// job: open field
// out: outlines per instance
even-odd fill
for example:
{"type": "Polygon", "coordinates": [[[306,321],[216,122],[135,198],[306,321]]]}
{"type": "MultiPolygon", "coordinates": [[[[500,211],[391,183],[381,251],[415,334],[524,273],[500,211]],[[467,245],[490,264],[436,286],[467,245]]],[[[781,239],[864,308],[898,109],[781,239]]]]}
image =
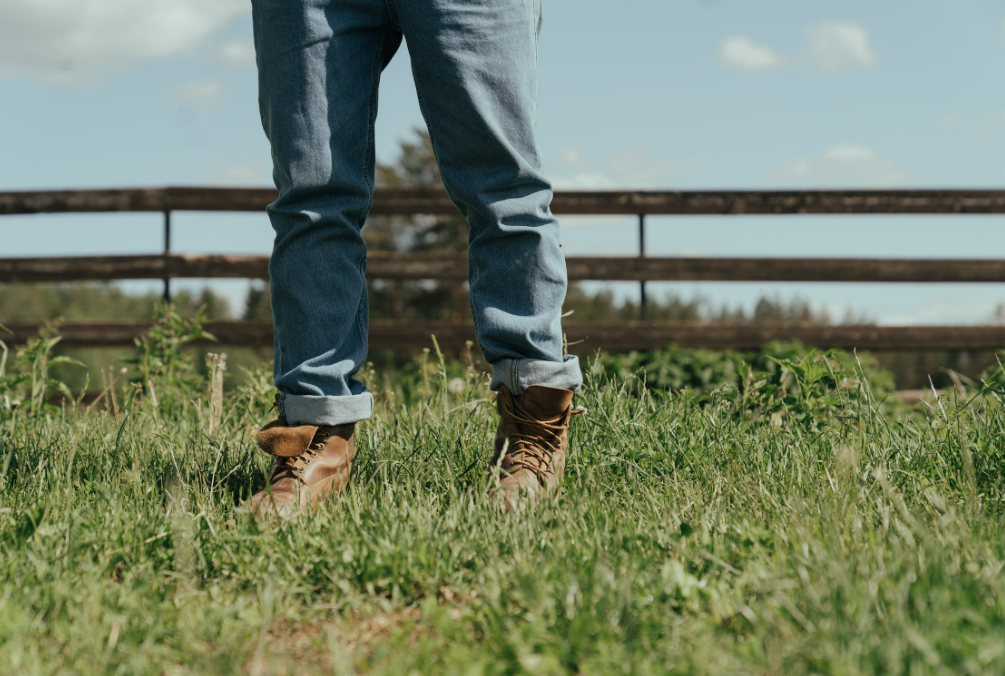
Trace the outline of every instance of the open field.
{"type": "Polygon", "coordinates": [[[890,384],[848,355],[782,351],[762,369],[695,352],[650,368],[650,390],[624,358],[594,360],[580,401],[589,411],[574,422],[564,495],[558,504],[529,512],[501,514],[485,501],[487,461],[495,417],[484,375],[461,364],[439,364],[434,356],[393,374],[365,373],[379,400],[375,418],[358,428],[359,457],[353,488],[318,512],[282,523],[256,521],[236,504],[265,476],[269,462],[252,444],[253,428],[267,420],[271,391],[265,369],[248,374],[216,410],[211,384],[186,359],[170,327],[139,346],[141,386],[119,382],[114,405],[46,407],[46,346],[34,343],[0,372],[0,661],[6,674],[296,674],[521,673],[1000,674],[1005,672],[1005,539],[1002,502],[1005,450],[1001,378],[921,410],[882,400],[890,384]],[[683,392],[672,384],[682,378],[698,389],[683,392]]]}

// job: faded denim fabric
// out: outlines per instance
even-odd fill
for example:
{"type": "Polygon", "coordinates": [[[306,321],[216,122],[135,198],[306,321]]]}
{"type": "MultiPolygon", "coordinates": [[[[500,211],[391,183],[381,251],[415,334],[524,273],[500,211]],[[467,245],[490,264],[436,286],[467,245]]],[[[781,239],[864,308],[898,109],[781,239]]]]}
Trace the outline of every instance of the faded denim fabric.
{"type": "Polygon", "coordinates": [[[550,211],[551,185],[541,174],[541,160],[535,137],[538,87],[537,44],[541,19],[540,0],[252,0],[262,122],[271,144],[278,199],[267,208],[276,234],[270,268],[275,331],[275,383],[282,394],[281,411],[290,423],[342,424],[370,417],[372,397],[355,375],[367,353],[366,249],[361,231],[371,206],[374,180],[374,133],[379,77],[405,37],[420,103],[448,194],[470,224],[469,251],[470,294],[478,342],[494,372],[492,387],[504,385],[517,394],[532,384],[578,389],[583,379],[576,357],[564,357],[560,317],[568,283],[556,222],[550,211]]]}

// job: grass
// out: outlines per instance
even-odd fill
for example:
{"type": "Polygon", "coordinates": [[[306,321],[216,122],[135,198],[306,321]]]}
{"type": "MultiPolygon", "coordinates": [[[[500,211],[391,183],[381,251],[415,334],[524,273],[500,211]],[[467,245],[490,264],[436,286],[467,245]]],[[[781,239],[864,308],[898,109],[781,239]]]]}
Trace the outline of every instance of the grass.
{"type": "MultiPolygon", "coordinates": [[[[253,428],[269,419],[270,388],[265,370],[249,374],[214,413],[209,381],[198,376],[181,352],[162,353],[175,367],[149,367],[144,387],[122,386],[114,407],[46,407],[10,369],[0,411],[0,665],[16,674],[661,674],[1005,674],[1005,542],[1002,510],[1005,426],[997,380],[927,411],[891,408],[872,391],[869,375],[844,354],[778,358],[776,371],[751,373],[740,383],[692,392],[646,388],[640,377],[615,376],[595,359],[579,402],[589,411],[575,420],[563,499],[534,511],[502,514],[486,503],[486,468],[495,419],[485,377],[470,368],[428,360],[401,374],[366,374],[380,403],[373,419],[357,428],[359,452],[352,489],[310,515],[286,522],[258,522],[237,505],[265,478],[269,460],[253,447],[253,428]]],[[[25,367],[45,349],[20,357],[25,367]]]]}

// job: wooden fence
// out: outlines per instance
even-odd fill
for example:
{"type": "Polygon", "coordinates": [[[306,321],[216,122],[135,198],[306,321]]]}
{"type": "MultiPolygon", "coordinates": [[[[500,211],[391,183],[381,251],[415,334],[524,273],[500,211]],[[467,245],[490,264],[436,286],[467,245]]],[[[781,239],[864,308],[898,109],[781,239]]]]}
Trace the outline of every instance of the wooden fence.
{"type": "MultiPolygon", "coordinates": [[[[1005,260],[830,258],[728,258],[648,257],[645,250],[646,215],[947,214],[1005,214],[1005,190],[856,190],[852,191],[640,191],[556,192],[552,210],[559,215],[632,215],[638,218],[638,257],[567,257],[570,280],[623,280],[640,282],[644,321],[646,281],[917,282],[1005,282],[1005,260]]],[[[94,280],[164,279],[165,297],[169,297],[171,278],[268,278],[268,256],[182,255],[171,252],[171,212],[180,210],[261,212],[276,195],[272,189],[172,188],[13,192],[0,193],[0,215],[81,212],[154,212],[163,214],[164,249],[161,255],[0,259],[0,283],[94,280]]],[[[652,349],[672,343],[697,347],[750,349],[772,340],[798,340],[823,347],[872,349],[981,350],[1005,347],[1005,326],[874,326],[676,322],[582,323],[571,321],[565,325],[569,341],[584,341],[587,349],[652,349]]],[[[467,258],[454,254],[402,254],[371,252],[367,272],[370,278],[402,280],[433,279],[459,282],[467,278],[467,258]]],[[[474,337],[469,324],[436,322],[399,324],[390,320],[371,323],[372,348],[409,348],[427,345],[432,333],[445,345],[460,345],[474,337]]],[[[376,190],[372,215],[455,215],[457,210],[441,190],[376,190]]],[[[150,325],[146,321],[67,322],[63,328],[65,346],[127,345],[150,325]]],[[[207,329],[227,345],[270,346],[272,330],[267,322],[215,322],[207,329]]],[[[16,343],[37,332],[37,324],[9,325],[16,343]]]]}

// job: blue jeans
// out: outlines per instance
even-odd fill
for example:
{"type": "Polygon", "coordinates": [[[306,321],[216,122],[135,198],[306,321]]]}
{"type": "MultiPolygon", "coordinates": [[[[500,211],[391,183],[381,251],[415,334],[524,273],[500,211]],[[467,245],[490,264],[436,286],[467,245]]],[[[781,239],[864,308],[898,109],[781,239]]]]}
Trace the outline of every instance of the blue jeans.
{"type": "Polygon", "coordinates": [[[290,424],[345,424],[370,417],[373,397],[354,376],[366,358],[368,320],[365,243],[360,233],[371,207],[374,181],[374,133],[379,77],[404,38],[408,44],[416,90],[447,192],[469,224],[469,283],[476,333],[485,358],[493,367],[492,388],[504,385],[517,395],[533,384],[577,390],[582,382],[578,359],[564,356],[560,316],[567,289],[566,269],[556,221],[550,211],[551,185],[541,174],[541,160],[535,137],[538,81],[537,44],[541,18],[540,0],[252,0],[261,115],[271,145],[278,199],[267,208],[276,234],[270,268],[275,334],[275,383],[281,394],[281,412],[290,424]]]}

